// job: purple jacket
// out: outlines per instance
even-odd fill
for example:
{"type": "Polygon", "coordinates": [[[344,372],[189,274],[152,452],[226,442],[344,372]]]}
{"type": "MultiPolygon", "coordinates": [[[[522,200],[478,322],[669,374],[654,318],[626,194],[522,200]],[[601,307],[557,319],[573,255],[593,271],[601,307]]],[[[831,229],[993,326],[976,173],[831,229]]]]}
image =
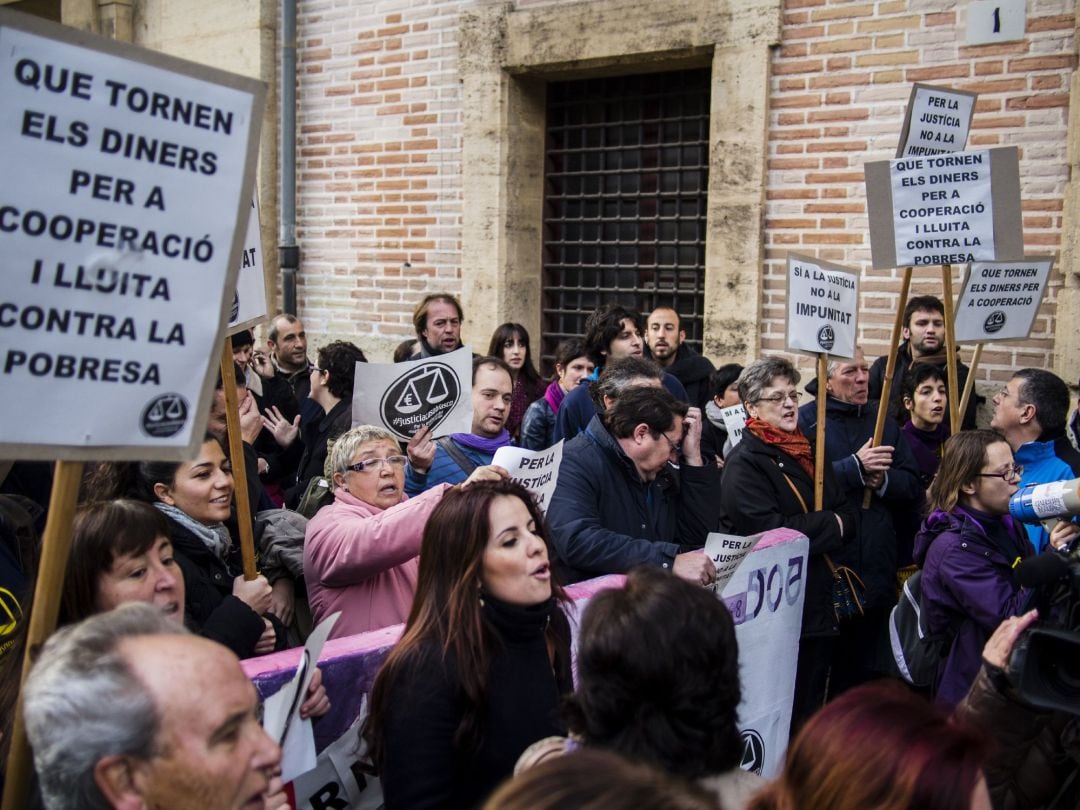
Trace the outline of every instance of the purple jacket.
{"type": "Polygon", "coordinates": [[[990,635],[1004,619],[1017,614],[1026,592],[1013,583],[1012,569],[1017,557],[1026,558],[1033,551],[1022,528],[1008,516],[999,519],[975,513],[958,506],[950,512],[935,511],[925,521],[915,539],[914,558],[922,570],[922,603],[931,633],[947,632],[956,627],[956,634],[936,689],[938,703],[953,707],[965,696],[979,671],[983,646],[990,635]],[[985,525],[994,520],[1001,520],[1008,537],[1006,544],[1015,547],[1008,551],[988,535],[985,525]]]}

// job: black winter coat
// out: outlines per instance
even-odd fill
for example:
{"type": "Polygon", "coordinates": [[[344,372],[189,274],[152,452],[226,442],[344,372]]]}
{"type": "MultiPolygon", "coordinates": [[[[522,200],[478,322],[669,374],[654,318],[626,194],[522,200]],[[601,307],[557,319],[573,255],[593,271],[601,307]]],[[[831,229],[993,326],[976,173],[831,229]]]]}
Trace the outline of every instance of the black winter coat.
{"type": "Polygon", "coordinates": [[[595,415],[586,430],[565,445],[558,480],[547,514],[560,571],[569,582],[609,573],[624,573],[637,565],[650,564],[670,569],[676,554],[703,546],[709,532],[716,530],[719,518],[717,495],[721,477],[715,463],[708,461],[703,467],[666,467],[654,480],[645,484],[631,461],[595,415]]]}
{"type": "Polygon", "coordinates": [[[319,420],[313,420],[302,426],[301,436],[303,452],[298,465],[295,483],[286,490],[285,502],[287,507],[295,509],[312,479],[323,475],[328,453],[328,444],[350,429],[352,418],[352,406],[351,397],[341,401],[319,420]]]}
{"type": "MultiPolygon", "coordinates": [[[[895,447],[883,494],[873,493],[868,510],[861,507],[865,487],[856,453],[874,433],[878,403],[873,400],[862,406],[844,402],[829,396],[826,401],[826,459],[847,499],[855,507],[856,523],[855,540],[831,558],[836,564],[849,566],[859,574],[867,588],[865,607],[884,608],[897,604],[896,573],[899,563],[899,541],[893,514],[921,514],[925,504],[925,497],[914,455],[895,422],[886,420],[882,444],[895,447]]],[[[815,436],[817,423],[816,403],[808,403],[799,409],[799,426],[806,436],[815,436]]],[[[812,380],[805,388],[816,396],[816,380],[812,380]]],[[[910,538],[906,550],[910,554],[910,538]]]]}
{"type": "Polygon", "coordinates": [[[185,624],[200,635],[223,644],[242,659],[254,656],[254,648],[265,629],[264,620],[243,601],[232,595],[233,580],[243,572],[238,549],[234,544],[227,562],[223,562],[207,548],[205,544],[185,527],[169,518],[169,528],[175,556],[184,578],[185,594],[185,624]]]}
{"type": "Polygon", "coordinates": [[[740,441],[725,460],[720,497],[722,510],[721,531],[745,536],[777,528],[788,528],[802,533],[809,538],[809,557],[803,615],[802,637],[833,635],[839,633],[831,601],[831,574],[822,554],[839,552],[855,535],[855,507],[846,500],[828,464],[824,473],[823,510],[806,512],[788,482],[794,485],[809,509],[813,508],[814,481],[793,457],[761,440],[745,430],[740,441]],[[836,521],[838,515],[843,523],[843,533],[836,521]]]}
{"type": "MultiPolygon", "coordinates": [[[[912,362],[908,341],[903,341],[898,348],[891,387],[888,411],[890,417],[896,421],[901,404],[901,389],[905,375],[912,362]]],[[[883,388],[885,373],[888,357],[884,355],[877,358],[871,366],[869,374],[869,395],[872,400],[880,401],[883,388]]],[[[975,429],[978,405],[986,399],[973,392],[966,410],[961,416],[961,428],[966,430],[975,429]]],[[[966,383],[969,373],[969,367],[961,362],[957,353],[958,402],[966,383]]],[[[946,364],[935,365],[946,380],[946,364]]]]}

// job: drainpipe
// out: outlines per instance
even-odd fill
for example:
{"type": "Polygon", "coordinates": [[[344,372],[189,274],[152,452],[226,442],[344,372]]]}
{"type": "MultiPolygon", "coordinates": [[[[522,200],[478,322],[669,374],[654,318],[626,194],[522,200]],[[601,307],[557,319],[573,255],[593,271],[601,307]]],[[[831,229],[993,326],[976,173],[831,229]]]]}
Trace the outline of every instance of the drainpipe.
{"type": "Polygon", "coordinates": [[[296,0],[282,0],[282,61],[280,85],[280,131],[281,179],[279,215],[279,263],[282,275],[283,308],[285,313],[296,314],[297,307],[296,280],[300,262],[300,249],[296,242],[296,25],[297,7],[296,0]]]}

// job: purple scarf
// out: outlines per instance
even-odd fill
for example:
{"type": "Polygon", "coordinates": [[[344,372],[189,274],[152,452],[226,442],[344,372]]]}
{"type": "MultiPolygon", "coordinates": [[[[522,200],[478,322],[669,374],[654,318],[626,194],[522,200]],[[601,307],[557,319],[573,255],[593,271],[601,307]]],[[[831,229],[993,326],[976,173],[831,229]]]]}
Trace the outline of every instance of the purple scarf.
{"type": "Polygon", "coordinates": [[[558,412],[561,403],[567,394],[562,388],[557,379],[547,386],[544,396],[544,398],[551,408],[554,413],[558,412]]]}
{"type": "Polygon", "coordinates": [[[489,455],[493,455],[501,447],[510,445],[510,433],[504,428],[497,437],[488,438],[468,433],[457,433],[451,434],[451,439],[461,445],[489,455]]]}

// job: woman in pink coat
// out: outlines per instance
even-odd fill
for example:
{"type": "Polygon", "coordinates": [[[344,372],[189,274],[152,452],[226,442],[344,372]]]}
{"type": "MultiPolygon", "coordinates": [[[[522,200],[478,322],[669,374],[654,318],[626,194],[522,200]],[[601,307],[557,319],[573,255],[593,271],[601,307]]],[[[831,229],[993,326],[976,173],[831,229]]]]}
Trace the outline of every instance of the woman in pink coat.
{"type": "MultiPolygon", "coordinates": [[[[406,459],[393,435],[379,426],[357,426],[341,436],[333,445],[331,460],[336,501],[322,509],[309,522],[305,538],[304,569],[309,601],[315,624],[336,611],[343,612],[330,637],[342,637],[404,622],[408,615],[415,590],[421,537],[428,518],[450,486],[441,484],[409,500],[403,491],[406,459]]],[[[436,447],[427,428],[421,428],[408,444],[408,455],[422,464],[430,464],[436,447]]],[[[460,487],[478,480],[491,480],[508,476],[500,467],[478,467],[460,487]]]]}

